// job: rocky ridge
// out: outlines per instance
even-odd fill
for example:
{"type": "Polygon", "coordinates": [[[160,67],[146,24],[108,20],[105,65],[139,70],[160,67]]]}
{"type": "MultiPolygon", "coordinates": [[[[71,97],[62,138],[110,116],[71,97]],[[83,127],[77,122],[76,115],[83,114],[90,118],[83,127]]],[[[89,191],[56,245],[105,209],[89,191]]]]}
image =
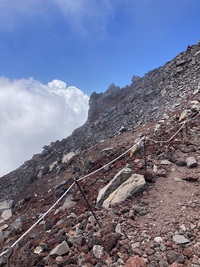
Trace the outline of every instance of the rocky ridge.
{"type": "MultiPolygon", "coordinates": [[[[130,86],[97,96],[91,96],[88,120],[85,125],[78,129],[67,139],[53,143],[49,146],[44,147],[42,154],[36,155],[17,170],[2,178],[0,212],[1,216],[0,229],[1,248],[11,244],[25,232],[61,195],[73,182],[73,177],[79,177],[91,172],[113,160],[134,144],[138,139],[146,135],[151,139],[159,141],[170,139],[182,126],[182,130],[169,142],[161,143],[146,139],[146,159],[147,169],[145,172],[144,152],[141,146],[130,154],[128,153],[99,172],[81,181],[80,184],[100,223],[101,229],[90,212],[78,188],[74,186],[64,200],[47,215],[34,230],[30,233],[15,247],[11,261],[16,267],[21,266],[72,266],[98,267],[113,266],[146,266],[150,267],[155,266],[163,267],[172,266],[189,266],[196,267],[200,265],[200,240],[199,229],[200,225],[199,210],[199,161],[200,155],[199,130],[199,111],[200,107],[199,82],[199,44],[191,47],[163,66],[149,73],[130,86]],[[129,196],[121,202],[111,203],[104,208],[96,207],[99,190],[105,187],[123,168],[128,168],[132,174],[143,175],[146,181],[146,186],[138,196],[129,196]],[[152,89],[152,96],[147,97],[148,88],[152,89]],[[161,76],[165,74],[169,78],[168,82],[161,76]],[[139,121],[135,117],[142,110],[144,114],[138,115],[139,121]],[[97,105],[102,105],[105,109],[99,109],[97,105]],[[169,84],[174,86],[166,89],[169,84]],[[130,109],[130,114],[124,111],[130,109]],[[188,123],[183,124],[188,117],[188,123]],[[135,100],[131,100],[131,94],[135,100]]],[[[0,263],[3,267],[6,260],[2,258],[0,263]]]]}
{"type": "MultiPolygon", "coordinates": [[[[121,89],[112,86],[103,94],[99,94],[93,93],[90,98],[90,107],[87,122],[81,127],[75,130],[71,136],[60,141],[53,142],[49,145],[44,146],[42,153],[34,155],[32,159],[27,161],[19,168],[13,172],[1,178],[0,193],[0,200],[14,194],[16,190],[22,189],[26,185],[36,180],[39,176],[48,174],[51,172],[63,172],[66,168],[66,164],[62,162],[63,157],[69,153],[74,153],[80,156],[82,152],[102,140],[113,137],[124,131],[131,131],[149,121],[156,121],[165,113],[169,110],[176,108],[187,100],[188,96],[198,93],[200,89],[200,41],[197,45],[189,46],[185,52],[182,52],[173,59],[157,69],[150,71],[142,78],[138,79],[129,86],[121,89]]],[[[77,168],[80,170],[83,164],[77,168]]]]}

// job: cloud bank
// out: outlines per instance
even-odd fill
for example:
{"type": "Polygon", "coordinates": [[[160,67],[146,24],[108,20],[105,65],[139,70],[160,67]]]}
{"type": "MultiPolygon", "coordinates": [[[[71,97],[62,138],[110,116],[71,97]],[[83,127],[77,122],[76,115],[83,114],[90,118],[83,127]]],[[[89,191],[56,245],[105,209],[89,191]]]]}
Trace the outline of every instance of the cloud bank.
{"type": "Polygon", "coordinates": [[[67,87],[63,81],[55,80],[46,85],[31,78],[18,80],[13,81],[3,77],[0,77],[0,161],[0,177],[20,166],[26,160],[30,159],[33,155],[33,154],[41,152],[43,146],[53,141],[64,138],[70,135],[74,129],[82,125],[87,119],[89,97],[80,90],[73,86],[67,87]]]}

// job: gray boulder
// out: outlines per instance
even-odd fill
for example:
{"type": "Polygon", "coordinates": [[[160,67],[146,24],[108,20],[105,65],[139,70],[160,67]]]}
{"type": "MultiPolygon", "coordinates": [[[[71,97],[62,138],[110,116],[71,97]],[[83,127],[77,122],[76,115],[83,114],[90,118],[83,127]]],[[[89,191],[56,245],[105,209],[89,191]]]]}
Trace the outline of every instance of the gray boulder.
{"type": "Polygon", "coordinates": [[[173,241],[178,244],[185,244],[191,242],[189,240],[182,235],[177,235],[179,234],[173,236],[173,241]]]}
{"type": "Polygon", "coordinates": [[[186,160],[187,166],[188,168],[192,168],[197,167],[197,162],[195,158],[193,157],[188,157],[186,160]]]}
{"type": "Polygon", "coordinates": [[[69,251],[69,247],[66,241],[63,241],[62,243],[58,245],[51,251],[49,255],[58,255],[60,256],[68,253],[69,251]]]}
{"type": "Polygon", "coordinates": [[[121,202],[141,192],[145,189],[146,185],[146,183],[143,175],[137,174],[132,173],[131,169],[127,168],[125,168],[119,172],[114,178],[114,179],[109,182],[109,184],[102,189],[100,191],[97,200],[97,205],[100,206],[107,208],[111,205],[117,203],[121,202]]]}
{"type": "Polygon", "coordinates": [[[104,200],[108,198],[110,194],[114,191],[124,182],[131,176],[132,170],[129,168],[124,168],[116,174],[114,178],[103,188],[100,190],[97,199],[97,206],[102,206],[102,204],[104,201],[104,200]]]}

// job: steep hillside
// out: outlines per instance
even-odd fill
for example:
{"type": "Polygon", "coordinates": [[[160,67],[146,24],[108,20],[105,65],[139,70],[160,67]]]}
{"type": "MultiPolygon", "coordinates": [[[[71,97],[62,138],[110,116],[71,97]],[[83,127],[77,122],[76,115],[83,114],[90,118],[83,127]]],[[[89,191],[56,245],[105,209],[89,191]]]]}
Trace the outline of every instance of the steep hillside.
{"type": "MultiPolygon", "coordinates": [[[[172,60],[161,67],[148,73],[143,77],[123,89],[111,88],[103,94],[92,93],[90,100],[90,108],[87,122],[69,137],[46,146],[41,154],[34,155],[32,159],[24,163],[20,168],[1,178],[0,191],[0,231],[1,249],[16,242],[11,260],[12,266],[52,266],[118,267],[153,266],[165,267],[170,266],[200,266],[200,259],[199,174],[200,146],[199,136],[200,124],[200,43],[189,47],[172,60]],[[112,202],[105,208],[97,205],[97,198],[100,190],[122,171],[144,177],[144,187],[136,194],[128,192],[123,201],[112,202]],[[81,178],[79,184],[97,217],[98,222],[93,217],[78,187],[74,182],[74,177],[81,178]],[[40,217],[41,219],[33,230],[22,236],[40,217]],[[67,189],[67,193],[59,203],[53,206],[67,189]],[[51,206],[52,210],[43,218],[44,214],[51,206]]],[[[5,266],[5,259],[1,256],[0,266],[5,266]]],[[[108,195],[102,202],[110,197],[113,189],[109,189],[108,195]]],[[[124,177],[126,183],[130,176],[124,177]]]]}
{"type": "Polygon", "coordinates": [[[144,77],[138,80],[131,85],[121,89],[109,90],[102,94],[92,93],[90,100],[90,107],[87,122],[81,127],[75,130],[73,134],[69,137],[60,141],[56,141],[45,147],[41,154],[34,155],[32,159],[26,162],[19,168],[15,171],[1,178],[0,199],[4,198],[15,193],[16,189],[20,189],[28,183],[36,179],[39,173],[46,174],[50,172],[49,166],[56,161],[53,169],[60,172],[66,168],[61,164],[63,156],[70,152],[74,152],[78,155],[86,149],[96,144],[101,140],[114,137],[121,131],[126,130],[131,130],[149,121],[155,121],[166,112],[176,107],[190,96],[196,93],[200,90],[199,79],[200,81],[200,42],[197,45],[189,46],[186,51],[181,53],[175,57],[172,61],[168,62],[163,66],[147,73],[144,77]]]}

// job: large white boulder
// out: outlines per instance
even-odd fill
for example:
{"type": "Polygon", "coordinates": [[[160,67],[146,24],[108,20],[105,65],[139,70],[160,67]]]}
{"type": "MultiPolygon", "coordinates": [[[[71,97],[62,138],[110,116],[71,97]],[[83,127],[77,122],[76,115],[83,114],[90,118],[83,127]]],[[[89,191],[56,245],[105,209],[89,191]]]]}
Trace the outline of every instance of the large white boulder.
{"type": "Polygon", "coordinates": [[[107,208],[111,205],[117,203],[121,202],[125,200],[129,197],[131,197],[141,192],[145,189],[146,185],[146,182],[143,175],[133,173],[131,169],[129,168],[124,168],[103,188],[100,190],[97,199],[97,206],[101,206],[107,208]]]}

